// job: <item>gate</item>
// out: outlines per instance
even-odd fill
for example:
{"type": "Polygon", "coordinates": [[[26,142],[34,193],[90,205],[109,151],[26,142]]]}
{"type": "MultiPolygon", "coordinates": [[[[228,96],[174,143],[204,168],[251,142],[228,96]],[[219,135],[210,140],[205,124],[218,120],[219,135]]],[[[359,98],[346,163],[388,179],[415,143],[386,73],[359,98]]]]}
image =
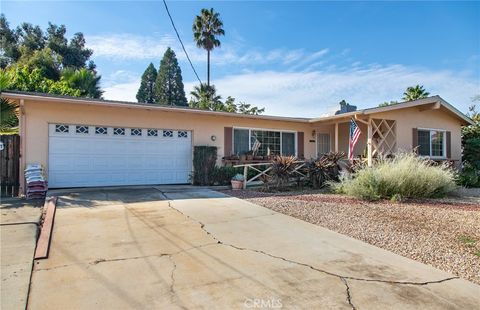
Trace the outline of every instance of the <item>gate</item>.
{"type": "Polygon", "coordinates": [[[20,175],[19,177],[20,148],[20,135],[0,135],[0,195],[3,197],[14,197],[18,196],[20,175]]]}

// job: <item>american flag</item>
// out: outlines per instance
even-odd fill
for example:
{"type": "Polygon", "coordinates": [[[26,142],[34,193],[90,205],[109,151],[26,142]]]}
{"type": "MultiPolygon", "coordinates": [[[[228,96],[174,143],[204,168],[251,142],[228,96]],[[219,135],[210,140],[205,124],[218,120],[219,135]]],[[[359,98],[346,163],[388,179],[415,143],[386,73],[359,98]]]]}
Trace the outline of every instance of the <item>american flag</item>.
{"type": "Polygon", "coordinates": [[[361,132],[358,126],[354,120],[353,117],[350,122],[349,142],[349,160],[352,161],[353,161],[353,154],[354,148],[360,136],[361,132]]]}

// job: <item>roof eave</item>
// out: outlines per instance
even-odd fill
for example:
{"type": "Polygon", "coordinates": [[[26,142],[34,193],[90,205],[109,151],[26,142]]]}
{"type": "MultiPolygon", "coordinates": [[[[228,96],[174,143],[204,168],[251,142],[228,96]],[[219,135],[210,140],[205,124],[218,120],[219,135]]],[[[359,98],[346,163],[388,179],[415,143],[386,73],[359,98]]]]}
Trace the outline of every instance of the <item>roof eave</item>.
{"type": "Polygon", "coordinates": [[[231,117],[257,119],[262,119],[276,121],[298,122],[309,123],[309,118],[297,118],[263,115],[257,115],[214,111],[186,108],[159,106],[152,104],[138,104],[129,102],[92,100],[85,98],[80,98],[82,99],[49,96],[45,96],[29,94],[22,94],[5,91],[1,95],[7,98],[21,100],[21,99],[28,100],[71,103],[89,105],[95,105],[113,107],[127,108],[151,110],[157,110],[169,112],[189,113],[198,114],[231,117]]]}

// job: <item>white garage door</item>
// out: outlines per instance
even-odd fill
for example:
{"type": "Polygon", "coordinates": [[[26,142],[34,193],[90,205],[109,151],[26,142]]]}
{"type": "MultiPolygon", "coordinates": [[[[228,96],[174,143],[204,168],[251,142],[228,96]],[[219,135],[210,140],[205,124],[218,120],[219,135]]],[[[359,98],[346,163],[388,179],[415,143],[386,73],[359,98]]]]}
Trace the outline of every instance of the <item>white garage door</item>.
{"type": "Polygon", "coordinates": [[[188,183],[192,167],[191,131],[163,129],[130,128],[118,127],[72,125],[62,124],[49,124],[49,188],[68,187],[130,185],[159,184],[177,184],[188,183]]]}

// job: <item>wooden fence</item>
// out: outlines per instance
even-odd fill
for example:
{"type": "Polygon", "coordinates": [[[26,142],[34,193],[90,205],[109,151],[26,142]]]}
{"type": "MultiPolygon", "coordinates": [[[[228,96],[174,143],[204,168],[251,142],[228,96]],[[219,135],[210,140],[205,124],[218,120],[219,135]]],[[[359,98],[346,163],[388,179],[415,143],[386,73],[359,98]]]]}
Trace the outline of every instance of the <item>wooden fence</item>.
{"type": "Polygon", "coordinates": [[[0,145],[0,195],[3,197],[14,197],[18,196],[19,186],[19,180],[20,144],[20,135],[0,135],[0,141],[3,145],[3,150],[0,145]]]}

